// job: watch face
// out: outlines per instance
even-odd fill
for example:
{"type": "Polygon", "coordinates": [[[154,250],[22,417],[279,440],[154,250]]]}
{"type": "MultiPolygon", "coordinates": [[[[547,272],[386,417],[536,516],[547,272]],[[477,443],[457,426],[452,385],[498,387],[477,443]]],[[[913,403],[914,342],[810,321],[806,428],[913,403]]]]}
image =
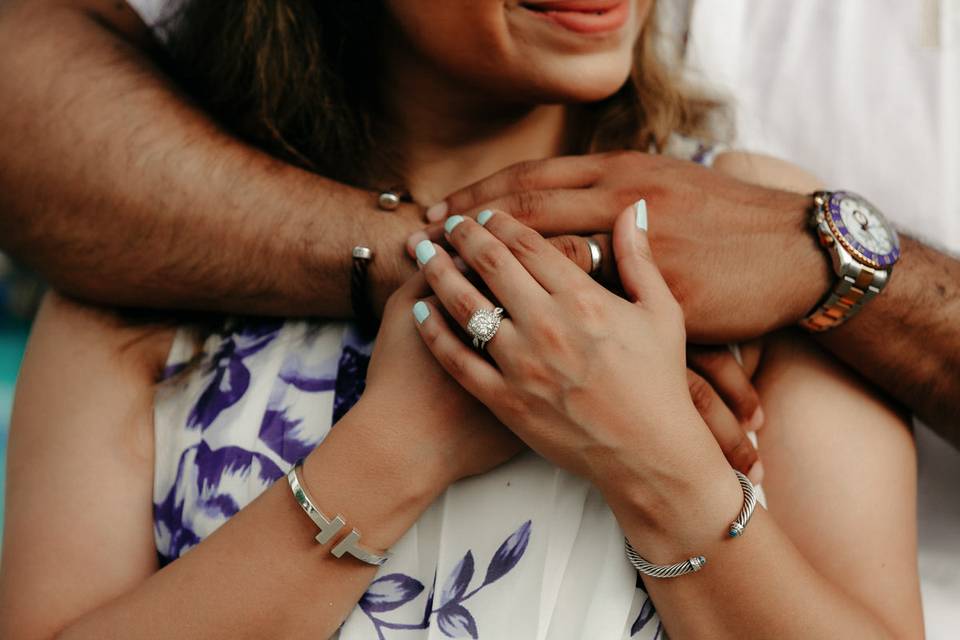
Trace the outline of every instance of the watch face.
{"type": "Polygon", "coordinates": [[[897,234],[878,210],[861,196],[848,192],[834,192],[828,202],[827,221],[841,243],[858,261],[877,268],[892,266],[900,256],[899,240],[897,234]]]}

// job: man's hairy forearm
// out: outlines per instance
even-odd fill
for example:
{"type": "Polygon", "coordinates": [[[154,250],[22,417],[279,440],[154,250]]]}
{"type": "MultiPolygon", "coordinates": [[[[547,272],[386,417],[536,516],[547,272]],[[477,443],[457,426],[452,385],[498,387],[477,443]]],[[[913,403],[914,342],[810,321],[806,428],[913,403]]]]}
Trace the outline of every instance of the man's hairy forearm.
{"type": "MultiPolygon", "coordinates": [[[[376,215],[363,193],[282,163],[228,136],[177,92],[139,50],[107,26],[102,16],[76,8],[80,3],[8,3],[0,13],[0,159],[0,248],[36,269],[63,292],[107,304],[274,314],[348,316],[349,247],[385,236],[402,238],[416,225],[409,217],[376,215]]],[[[108,2],[104,11],[130,12],[124,3],[108,2]]],[[[384,256],[383,264],[404,260],[399,240],[395,256],[384,256]]]]}
{"type": "Polygon", "coordinates": [[[902,238],[903,256],[884,292],[868,304],[860,314],[841,327],[820,337],[822,344],[869,379],[909,407],[920,417],[956,446],[960,448],[960,261],[938,252],[910,238],[902,238]]]}

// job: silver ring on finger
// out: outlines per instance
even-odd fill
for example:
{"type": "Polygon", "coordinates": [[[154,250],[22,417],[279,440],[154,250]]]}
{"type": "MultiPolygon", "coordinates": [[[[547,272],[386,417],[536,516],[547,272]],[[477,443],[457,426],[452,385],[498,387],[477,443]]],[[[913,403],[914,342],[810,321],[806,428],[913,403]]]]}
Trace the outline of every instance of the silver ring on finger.
{"type": "Polygon", "coordinates": [[[585,239],[590,252],[591,264],[589,274],[591,277],[595,277],[599,274],[602,262],[602,250],[598,242],[593,237],[586,237],[585,239]]]}
{"type": "Polygon", "coordinates": [[[487,343],[495,336],[500,327],[504,310],[499,307],[492,309],[478,309],[471,316],[468,321],[466,329],[468,334],[472,336],[473,340],[473,346],[482,351],[487,343]]]}

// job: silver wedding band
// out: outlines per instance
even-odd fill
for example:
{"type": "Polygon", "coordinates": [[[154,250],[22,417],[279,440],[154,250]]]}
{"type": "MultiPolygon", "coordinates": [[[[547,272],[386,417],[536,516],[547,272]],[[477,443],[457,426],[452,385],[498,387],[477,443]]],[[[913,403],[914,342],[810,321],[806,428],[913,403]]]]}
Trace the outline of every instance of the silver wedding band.
{"type": "Polygon", "coordinates": [[[586,237],[585,239],[590,252],[591,264],[589,275],[594,277],[599,274],[602,263],[602,251],[598,242],[593,237],[586,237]]]}

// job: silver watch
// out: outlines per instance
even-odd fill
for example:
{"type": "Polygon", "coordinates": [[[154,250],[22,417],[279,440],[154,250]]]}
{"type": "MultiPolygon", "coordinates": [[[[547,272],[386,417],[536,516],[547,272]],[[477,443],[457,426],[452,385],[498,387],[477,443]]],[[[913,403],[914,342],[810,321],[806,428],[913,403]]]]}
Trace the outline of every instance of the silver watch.
{"type": "Polygon", "coordinates": [[[882,214],[864,198],[851,192],[815,192],[811,224],[815,228],[820,244],[828,251],[838,280],[822,302],[800,322],[801,326],[810,331],[824,331],[840,325],[854,315],[885,286],[900,255],[900,245],[897,233],[882,214]]]}

